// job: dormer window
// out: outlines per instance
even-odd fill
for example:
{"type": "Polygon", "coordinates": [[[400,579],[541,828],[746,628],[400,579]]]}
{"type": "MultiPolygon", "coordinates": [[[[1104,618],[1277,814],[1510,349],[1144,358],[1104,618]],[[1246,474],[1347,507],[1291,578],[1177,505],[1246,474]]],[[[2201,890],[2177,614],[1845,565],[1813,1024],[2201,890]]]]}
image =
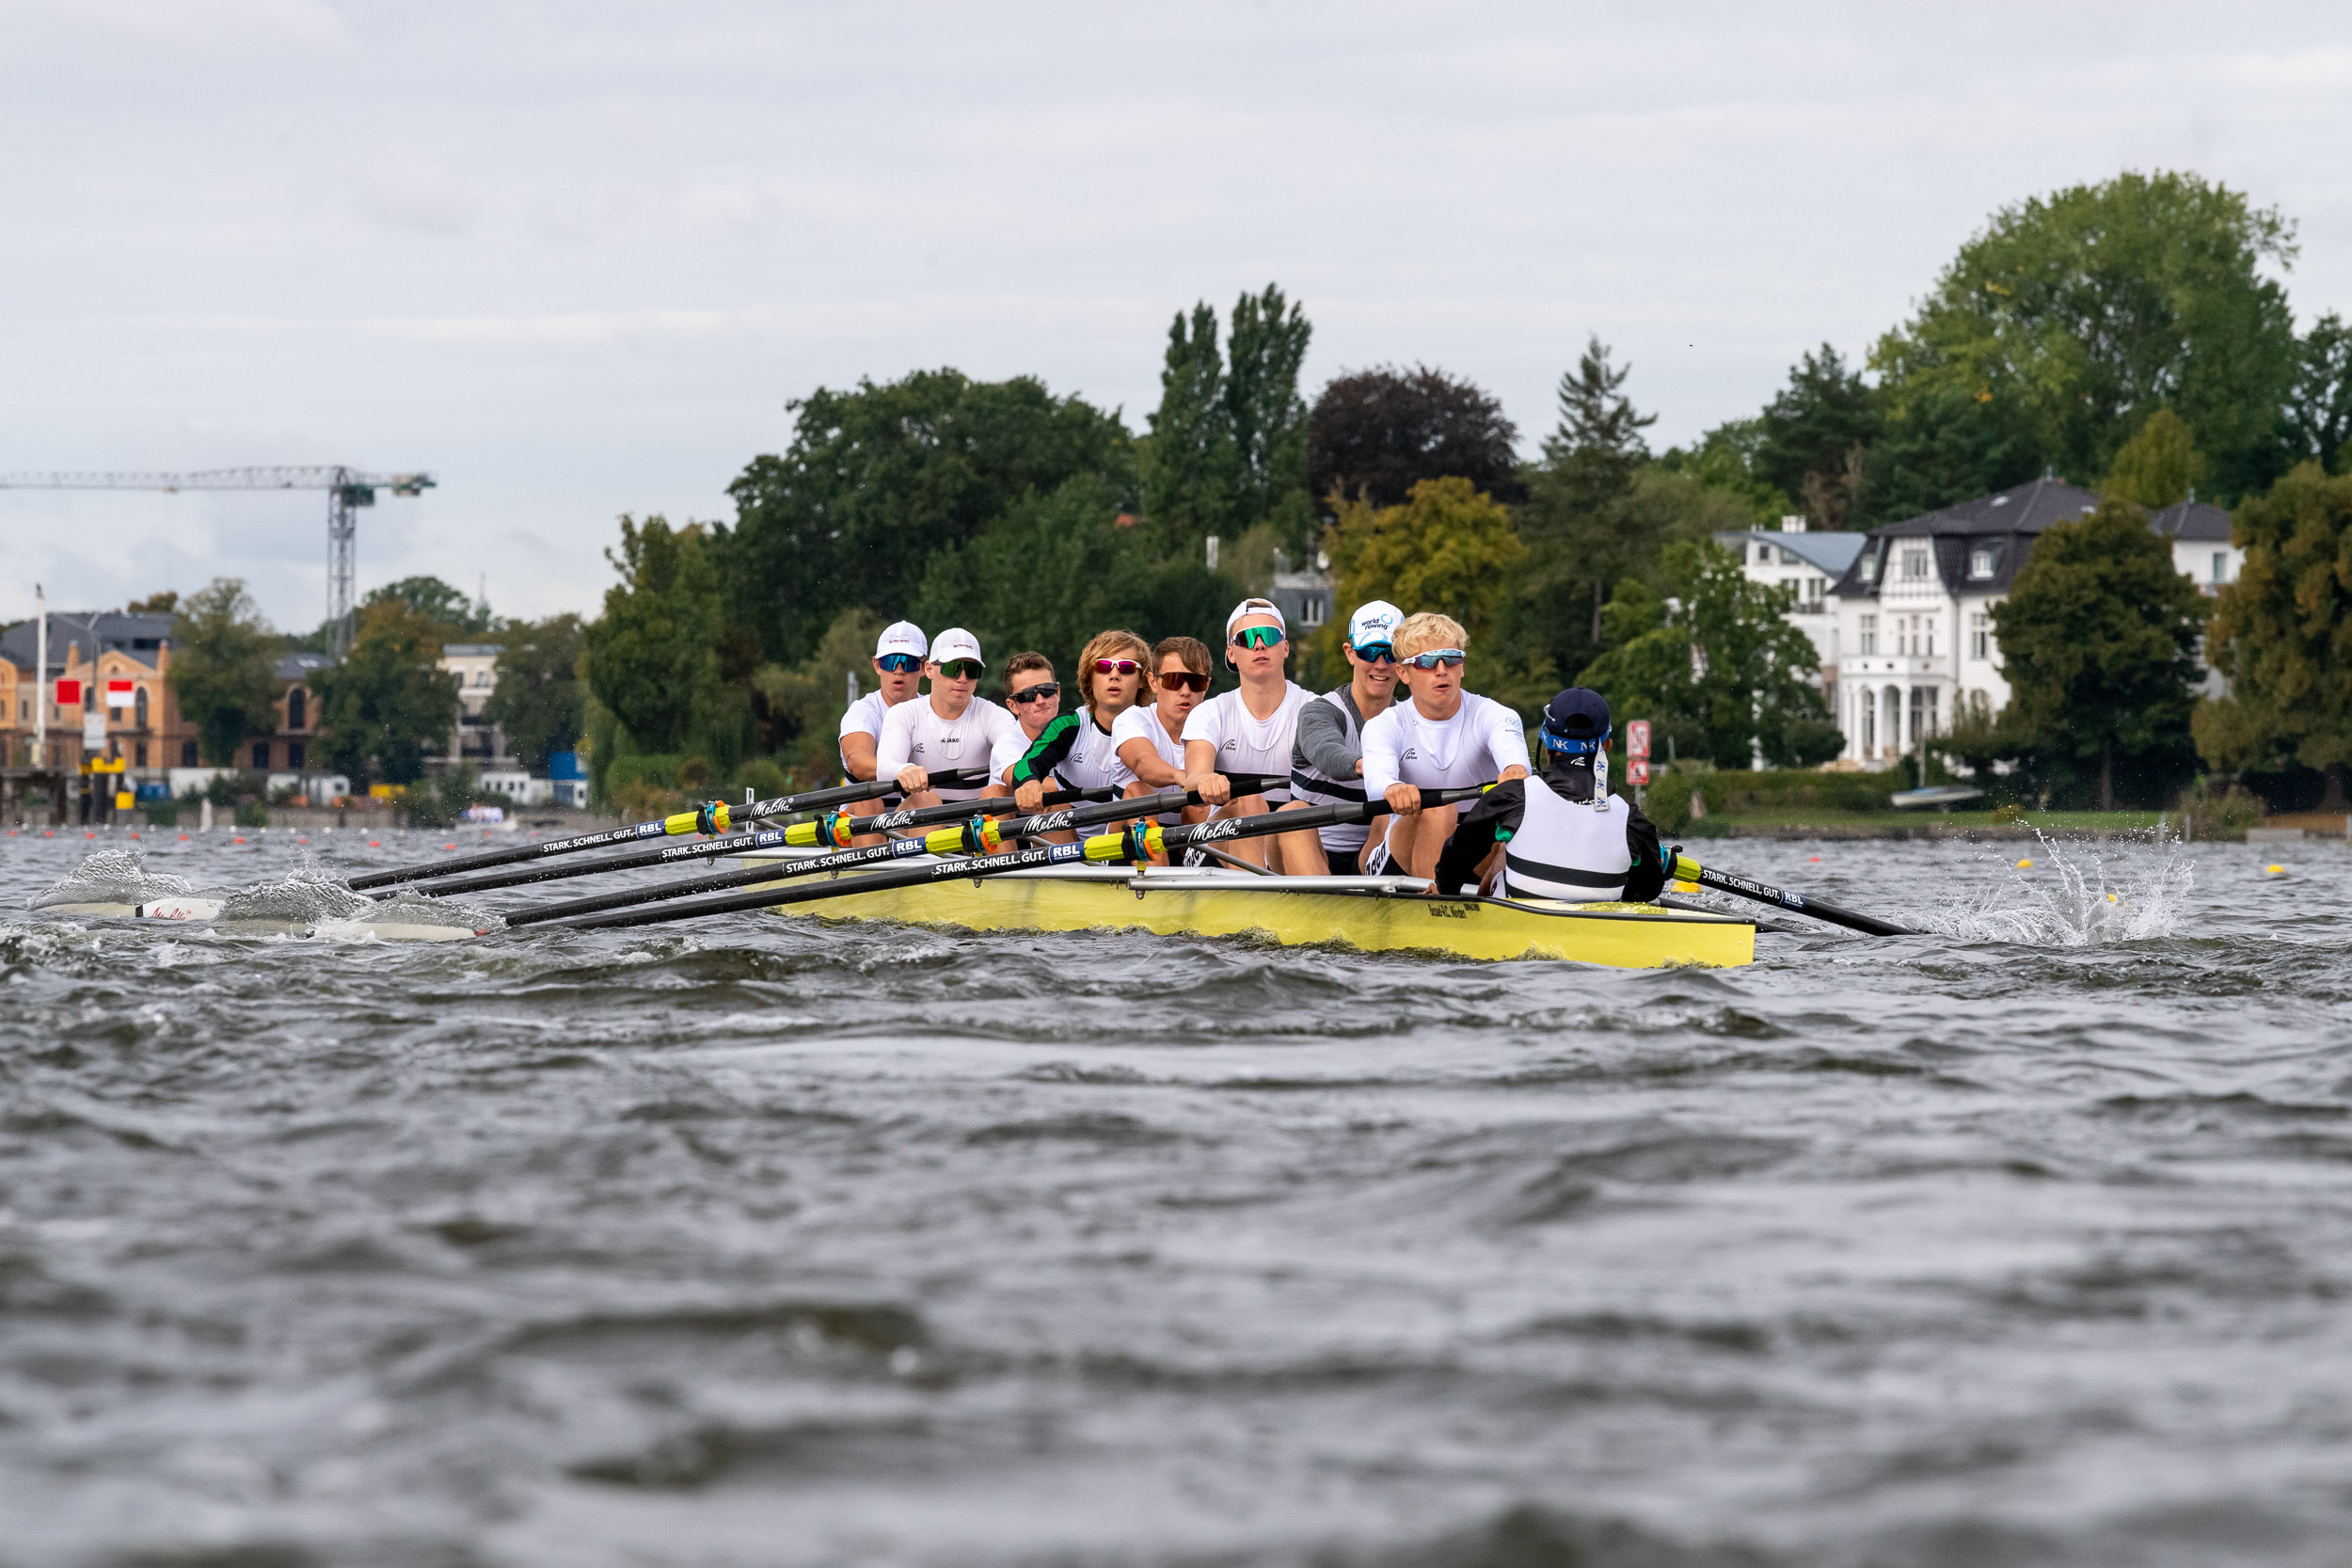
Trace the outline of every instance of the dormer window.
{"type": "Polygon", "coordinates": [[[1968,578],[1973,581],[1990,580],[1997,574],[2003,552],[2003,545],[1998,542],[1987,542],[1971,546],[1968,561],[1968,578]]]}
{"type": "Polygon", "coordinates": [[[1930,575],[1930,559],[1928,547],[1922,544],[1905,546],[1902,555],[1902,577],[1909,581],[1924,581],[1930,575]]]}

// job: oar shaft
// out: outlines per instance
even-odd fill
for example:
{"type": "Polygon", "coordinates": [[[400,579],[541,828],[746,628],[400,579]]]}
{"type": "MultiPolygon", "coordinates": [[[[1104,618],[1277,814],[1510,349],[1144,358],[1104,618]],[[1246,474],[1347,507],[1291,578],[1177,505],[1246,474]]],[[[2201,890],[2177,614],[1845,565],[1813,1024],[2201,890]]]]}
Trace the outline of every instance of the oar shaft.
{"type": "MultiPolygon", "coordinates": [[[[1363,802],[1268,814],[1165,830],[1150,823],[1071,844],[1048,844],[1006,853],[882,871],[793,888],[765,886],[677,907],[596,914],[565,923],[564,929],[620,928],[819,900],[948,880],[977,879],[1045,865],[1128,862],[1147,842],[1180,850],[1196,841],[1205,844],[1369,820],[1391,810],[1383,799],[1363,802]]],[[[1422,791],[1425,807],[1474,799],[1482,790],[1475,788],[1422,791]]],[[[1120,802],[1121,806],[1148,806],[1152,813],[1168,809],[1171,791],[1155,798],[1120,802]]],[[[771,882],[784,873],[774,866],[752,869],[771,882]]]]}
{"type": "MultiPolygon", "coordinates": [[[[656,902],[666,902],[750,884],[813,876],[894,859],[956,853],[975,847],[969,828],[946,828],[925,837],[906,839],[796,861],[771,862],[677,882],[662,883],[526,909],[505,917],[509,927],[528,926],[656,902]]],[[[993,826],[999,842],[1011,842],[1047,832],[1086,828],[1181,808],[1189,800],[1184,792],[1171,790],[1156,795],[1020,816],[993,826]]],[[[765,847],[739,840],[729,846],[730,852],[765,847]]],[[[998,856],[977,863],[993,864],[998,856]]]]}
{"type": "Polygon", "coordinates": [[[1918,935],[1917,931],[1805,895],[1788,891],[1701,865],[1677,850],[1674,855],[1673,876],[1676,879],[1697,882],[1701,886],[1774,906],[1868,934],[1883,936],[1918,935]]]}
{"type": "MultiPolygon", "coordinates": [[[[752,849],[819,846],[826,821],[715,838],[692,844],[663,846],[582,863],[569,862],[500,871],[417,887],[412,890],[436,898],[660,864],[725,857],[752,849]]],[[[841,826],[845,834],[863,835],[964,820],[975,814],[1009,815],[1016,809],[1008,797],[846,817],[841,826]]],[[[1047,793],[1043,804],[1048,807],[1111,798],[1110,789],[1096,789],[1047,793]]]]}
{"type": "MultiPolygon", "coordinates": [[[[899,792],[895,779],[842,785],[733,807],[715,802],[701,809],[612,830],[502,848],[435,863],[364,874],[349,879],[346,885],[355,891],[437,878],[627,843],[699,832],[723,832],[733,823],[872,799],[899,792]]],[[[933,786],[970,787],[984,784],[988,775],[977,770],[934,778],[933,786]]]]}

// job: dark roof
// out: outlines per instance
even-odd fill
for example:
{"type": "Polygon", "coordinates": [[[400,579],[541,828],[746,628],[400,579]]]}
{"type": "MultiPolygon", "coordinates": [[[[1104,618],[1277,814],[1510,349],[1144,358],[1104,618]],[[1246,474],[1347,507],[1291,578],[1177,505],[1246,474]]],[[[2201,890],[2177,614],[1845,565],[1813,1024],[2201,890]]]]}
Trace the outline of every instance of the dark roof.
{"type": "MultiPolygon", "coordinates": [[[[2028,553],[2034,537],[2055,523],[2074,519],[2096,510],[2104,499],[2096,492],[2049,477],[1869,531],[1864,550],[1831,591],[1839,596],[1875,597],[1881,570],[1897,539],[1930,537],[1938,576],[1947,591],[2005,594],[2028,553]],[[1993,574],[1979,578],[1967,576],[1971,553],[1985,546],[1998,550],[1993,574]]],[[[2163,509],[2151,515],[2151,530],[2169,538],[2229,542],[2230,515],[2212,504],[2192,501],[2163,509]]]]}
{"type": "Polygon", "coordinates": [[[2233,536],[2229,512],[2211,504],[2190,500],[2156,511],[2151,517],[2151,528],[2158,533],[2175,540],[2201,541],[2228,544],[2233,536]]]}
{"type": "Polygon", "coordinates": [[[1864,546],[1865,536],[1859,533],[1842,532],[1783,531],[1756,530],[1723,531],[1714,536],[1720,542],[1742,540],[1776,546],[1794,554],[1835,578],[1845,573],[1864,546]]]}
{"type": "Polygon", "coordinates": [[[273,675],[278,680],[291,683],[304,681],[310,673],[330,666],[334,661],[326,655],[313,652],[296,652],[280,656],[273,666],[273,675]]]}
{"type": "MultiPolygon", "coordinates": [[[[63,666],[69,645],[77,646],[86,659],[93,653],[116,649],[151,667],[157,663],[157,649],[169,645],[175,616],[166,613],[98,611],[74,613],[53,611],[48,616],[48,653],[53,668],[63,666]]],[[[24,671],[31,672],[37,656],[38,641],[36,622],[28,618],[0,634],[0,654],[24,671]]]]}

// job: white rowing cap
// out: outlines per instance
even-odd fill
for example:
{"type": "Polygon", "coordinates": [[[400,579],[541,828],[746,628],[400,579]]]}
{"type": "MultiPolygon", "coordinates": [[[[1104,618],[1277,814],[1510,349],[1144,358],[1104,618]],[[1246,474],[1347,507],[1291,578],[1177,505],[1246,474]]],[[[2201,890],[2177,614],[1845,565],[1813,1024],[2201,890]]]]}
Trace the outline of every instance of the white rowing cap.
{"type": "Polygon", "coordinates": [[[943,631],[931,648],[930,657],[933,662],[942,664],[956,659],[968,659],[985,664],[979,643],[972,632],[961,627],[951,627],[943,631]]]}
{"type": "Polygon", "coordinates": [[[876,658],[894,654],[907,654],[921,659],[928,655],[929,648],[925,633],[912,622],[900,621],[888,626],[880,636],[873,655],[876,658]]]}
{"type": "Polygon", "coordinates": [[[1390,602],[1375,599],[1358,608],[1351,619],[1349,628],[1349,646],[1359,651],[1371,646],[1392,643],[1394,631],[1404,618],[1402,612],[1390,602]]]}

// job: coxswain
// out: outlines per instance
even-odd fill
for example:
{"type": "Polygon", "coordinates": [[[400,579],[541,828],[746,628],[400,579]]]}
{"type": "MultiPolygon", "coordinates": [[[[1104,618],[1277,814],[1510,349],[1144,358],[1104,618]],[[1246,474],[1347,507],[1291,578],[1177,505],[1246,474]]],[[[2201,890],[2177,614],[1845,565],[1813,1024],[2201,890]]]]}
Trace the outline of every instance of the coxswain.
{"type": "MultiPolygon", "coordinates": [[[[1392,638],[1405,614],[1387,601],[1373,600],[1358,608],[1350,619],[1345,650],[1351,679],[1299,708],[1291,763],[1291,810],[1363,802],[1361,733],[1364,724],[1391,705],[1398,679],[1392,638]]],[[[1357,875],[1368,826],[1355,822],[1281,835],[1282,863],[1289,873],[1357,875]]]]}
{"type": "MultiPolygon", "coordinates": [[[[1287,678],[1286,623],[1279,608],[1265,598],[1244,599],[1228,617],[1226,664],[1239,675],[1239,688],[1200,704],[1186,720],[1183,733],[1185,757],[1184,786],[1214,808],[1213,818],[1262,815],[1290,800],[1287,784],[1298,712],[1313,695],[1287,678]],[[1235,798],[1231,794],[1230,774],[1263,774],[1286,781],[1262,794],[1235,798]]],[[[1263,867],[1278,853],[1264,837],[1237,840],[1227,853],[1263,867]]]]}
{"type": "Polygon", "coordinates": [[[931,688],[924,699],[896,705],[885,718],[877,751],[878,776],[897,778],[910,807],[1009,794],[1009,786],[993,781],[983,788],[932,789],[930,775],[981,768],[993,780],[1026,750],[1027,740],[1020,725],[1003,706],[975,694],[986,667],[977,640],[966,628],[955,627],[942,632],[932,642],[926,669],[931,688]]]}
{"type": "Polygon", "coordinates": [[[1440,894],[1453,895],[1478,879],[1479,869],[1500,843],[1503,853],[1502,891],[1508,896],[1578,902],[1650,902],[1663,888],[1668,867],[1657,830],[1634,804],[1610,792],[1606,756],[1612,727],[1609,704],[1590,689],[1573,688],[1562,691],[1547,705],[1536,734],[1547,762],[1539,777],[1501,783],[1464,811],[1438,863],[1434,880],[1440,894]]]}
{"type": "Polygon", "coordinates": [[[1461,625],[1442,614],[1419,613],[1398,626],[1393,644],[1409,694],[1366,722],[1362,736],[1362,776],[1367,793],[1387,799],[1393,815],[1386,838],[1387,863],[1403,874],[1425,879],[1433,875],[1443,846],[1455,826],[1459,806],[1422,809],[1420,790],[1522,780],[1528,775],[1528,751],[1522,720],[1509,706],[1464,690],[1468,636],[1461,625]]]}
{"type": "Polygon", "coordinates": [[[1095,635],[1082,650],[1077,666],[1078,709],[1064,715],[1037,702],[1049,722],[1019,710],[1022,694],[1017,689],[1009,698],[1032,739],[1028,749],[1007,772],[1016,804],[1024,813],[1039,810],[1050,781],[1057,780],[1064,789],[1089,789],[1120,784],[1112,731],[1119,718],[1134,705],[1144,688],[1152,656],[1149,644],[1132,630],[1107,630],[1095,635]]]}

